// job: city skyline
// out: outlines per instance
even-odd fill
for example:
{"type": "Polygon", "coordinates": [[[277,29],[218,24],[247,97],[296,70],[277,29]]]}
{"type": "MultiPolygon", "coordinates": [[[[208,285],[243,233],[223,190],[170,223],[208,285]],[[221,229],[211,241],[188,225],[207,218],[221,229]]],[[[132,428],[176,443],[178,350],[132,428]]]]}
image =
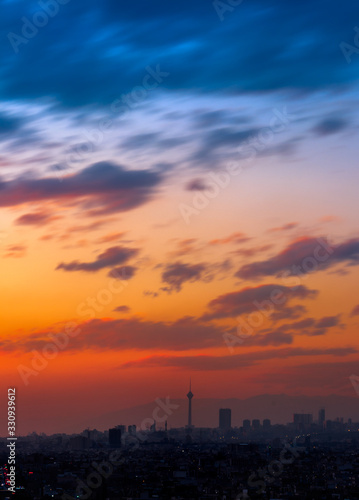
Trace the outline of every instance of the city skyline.
{"type": "MultiPolygon", "coordinates": [[[[359,298],[358,168],[357,161],[359,40],[355,25],[357,6],[352,0],[338,4],[318,0],[309,7],[306,2],[186,1],[176,4],[161,0],[139,3],[50,0],[41,1],[7,0],[1,20],[2,87],[0,93],[0,306],[0,404],[4,405],[8,388],[16,388],[18,432],[80,429],[86,420],[103,422],[121,411],[131,416],[136,406],[154,405],[158,398],[184,401],[187,425],[218,418],[216,403],[205,412],[203,399],[224,400],[223,408],[232,408],[228,400],[284,395],[295,398],[345,397],[357,401],[359,390],[359,298]],[[185,398],[191,376],[195,397],[185,398]]],[[[284,405],[272,415],[283,420],[287,411],[284,405]]],[[[6,426],[0,421],[1,436],[6,426]]]]}

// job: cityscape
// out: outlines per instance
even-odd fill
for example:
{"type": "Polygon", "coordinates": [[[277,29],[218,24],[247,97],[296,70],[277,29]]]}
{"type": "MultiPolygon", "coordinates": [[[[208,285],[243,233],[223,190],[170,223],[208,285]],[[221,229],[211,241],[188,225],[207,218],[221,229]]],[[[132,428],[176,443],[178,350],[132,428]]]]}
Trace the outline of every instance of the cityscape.
{"type": "MultiPolygon", "coordinates": [[[[141,426],[120,424],[102,432],[95,429],[87,429],[76,435],[57,434],[51,435],[33,433],[19,438],[16,444],[20,463],[15,493],[19,498],[36,500],[45,499],[64,499],[135,500],[157,498],[166,500],[195,499],[201,500],[212,499],[222,500],[260,498],[326,499],[359,498],[359,477],[357,473],[359,462],[359,422],[339,418],[327,420],[325,408],[321,408],[316,416],[310,413],[294,413],[292,421],[285,425],[273,424],[270,419],[243,419],[241,426],[232,426],[232,408],[220,408],[218,412],[218,424],[215,428],[198,427],[192,424],[196,401],[190,384],[187,399],[188,419],[181,428],[168,428],[167,416],[177,406],[167,402],[162,416],[157,412],[159,423],[153,418],[144,419],[141,426]]],[[[0,442],[1,470],[0,498],[12,499],[8,490],[10,478],[6,458],[9,441],[4,437],[0,442]]]]}

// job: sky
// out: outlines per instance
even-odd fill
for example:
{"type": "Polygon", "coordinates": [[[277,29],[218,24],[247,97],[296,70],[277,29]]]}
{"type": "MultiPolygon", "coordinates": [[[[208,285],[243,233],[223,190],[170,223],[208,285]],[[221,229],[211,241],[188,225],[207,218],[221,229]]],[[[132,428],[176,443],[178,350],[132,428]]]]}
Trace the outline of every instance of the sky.
{"type": "Polygon", "coordinates": [[[358,170],[357,165],[359,37],[356,2],[209,0],[170,2],[159,0],[148,2],[49,0],[39,1],[3,0],[0,81],[0,265],[1,269],[0,376],[1,401],[4,405],[8,387],[16,387],[19,433],[79,431],[96,416],[166,397],[185,398],[190,377],[195,398],[245,398],[261,394],[318,395],[334,394],[357,397],[351,376],[359,374],[358,352],[359,296],[358,170]]]}

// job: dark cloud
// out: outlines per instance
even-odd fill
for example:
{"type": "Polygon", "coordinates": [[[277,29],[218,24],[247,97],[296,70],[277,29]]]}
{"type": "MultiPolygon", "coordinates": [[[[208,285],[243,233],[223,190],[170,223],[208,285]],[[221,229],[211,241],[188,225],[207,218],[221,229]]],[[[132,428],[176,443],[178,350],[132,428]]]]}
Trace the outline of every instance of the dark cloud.
{"type": "MultiPolygon", "coordinates": [[[[276,331],[263,334],[259,334],[244,338],[241,339],[246,346],[272,346],[289,345],[293,343],[293,335],[289,334],[279,331],[276,331]]],[[[234,345],[236,345],[234,338],[234,345]]]]}
{"type": "Polygon", "coordinates": [[[298,347],[296,348],[284,348],[253,352],[245,354],[222,356],[201,355],[195,356],[152,356],[138,360],[125,363],[119,368],[124,368],[141,367],[145,368],[154,367],[164,367],[189,368],[193,370],[206,371],[231,370],[237,370],[252,366],[262,361],[274,359],[285,359],[295,357],[318,356],[332,356],[341,357],[348,356],[357,352],[355,348],[345,347],[347,348],[319,348],[307,349],[298,347]]]}
{"type": "MultiPolygon", "coordinates": [[[[156,0],[139,8],[137,4],[106,0],[100,4],[94,0],[88,0],[59,5],[59,12],[25,44],[19,45],[17,54],[6,36],[1,47],[2,71],[2,99],[32,100],[38,97],[53,96],[68,107],[96,103],[107,105],[142,82],[146,66],[159,64],[163,70],[170,74],[165,83],[166,87],[176,89],[181,88],[254,92],[277,89],[299,89],[305,91],[353,82],[358,77],[354,65],[347,65],[339,47],[342,41],[353,42],[353,21],[357,13],[357,4],[352,0],[342,4],[317,0],[313,9],[309,1],[288,3],[283,0],[274,0],[269,8],[265,0],[243,3],[224,14],[225,22],[221,22],[211,2],[200,0],[194,3],[187,0],[175,5],[163,0],[156,0]],[[76,46],[76,58],[72,51],[76,46]]],[[[36,9],[24,0],[8,2],[0,23],[2,33],[21,35],[23,15],[31,21],[36,9]]]]}
{"type": "Polygon", "coordinates": [[[189,191],[204,191],[210,189],[210,186],[207,186],[206,181],[200,178],[196,178],[194,179],[193,179],[186,184],[185,189],[189,191]]]}
{"type": "MultiPolygon", "coordinates": [[[[78,325],[78,335],[72,337],[66,349],[71,350],[83,350],[87,349],[102,350],[121,350],[125,349],[146,350],[160,350],[183,351],[194,349],[205,349],[210,347],[223,346],[222,331],[215,326],[202,324],[193,317],[185,317],[173,322],[149,321],[143,321],[137,318],[100,320],[94,319],[78,325]]],[[[9,341],[4,343],[4,349],[30,351],[34,349],[42,349],[50,340],[47,335],[56,333],[49,331],[40,331],[23,338],[19,338],[17,342],[9,341]]]]}
{"type": "Polygon", "coordinates": [[[299,276],[302,274],[327,268],[339,262],[354,265],[359,264],[359,239],[353,239],[337,245],[331,245],[323,238],[304,237],[293,242],[281,252],[273,257],[263,261],[259,261],[244,265],[239,270],[235,275],[242,279],[257,279],[266,276],[279,276],[282,272],[288,276],[299,276]]]}
{"type": "Polygon", "coordinates": [[[190,155],[190,160],[196,162],[211,164],[215,161],[221,148],[232,149],[237,148],[250,139],[258,136],[260,129],[251,128],[243,130],[239,130],[233,127],[223,127],[212,130],[209,130],[200,136],[201,144],[199,148],[194,153],[190,155]]]}
{"type": "Polygon", "coordinates": [[[116,307],[113,311],[115,312],[126,313],[131,311],[131,308],[130,307],[125,305],[123,305],[116,307]]]}
{"type": "Polygon", "coordinates": [[[294,335],[301,335],[314,336],[325,335],[331,327],[340,325],[340,315],[329,317],[324,317],[318,320],[309,317],[291,324],[285,324],[280,326],[273,331],[269,329],[254,334],[250,329],[244,336],[239,335],[237,340],[235,336],[227,338],[230,346],[232,340],[233,346],[240,344],[244,344],[247,346],[262,346],[271,345],[275,346],[292,344],[294,339],[294,335]]]}
{"type": "MultiPolygon", "coordinates": [[[[135,249],[118,246],[109,248],[97,257],[95,261],[91,262],[83,262],[75,261],[68,263],[60,263],[56,268],[56,270],[62,270],[71,272],[75,271],[96,272],[107,267],[113,267],[114,265],[123,264],[138,254],[139,250],[135,249]]],[[[122,277],[122,270],[127,268],[122,268],[120,273],[122,277]]]]}
{"type": "Polygon", "coordinates": [[[20,129],[22,125],[22,121],[17,117],[2,113],[0,113],[0,137],[1,139],[5,138],[2,136],[8,136],[11,132],[16,132],[20,129]]]}
{"type": "Polygon", "coordinates": [[[313,129],[313,130],[317,135],[322,136],[334,134],[340,132],[349,127],[350,122],[343,118],[335,117],[337,118],[327,118],[320,121],[313,129]]]}
{"type": "Polygon", "coordinates": [[[280,309],[289,302],[294,299],[304,299],[316,297],[317,292],[302,285],[295,287],[295,289],[281,285],[271,284],[267,284],[256,287],[248,287],[239,291],[222,295],[211,301],[208,305],[208,311],[201,318],[206,321],[213,319],[228,317],[232,317],[248,313],[257,312],[263,316],[267,316],[280,309]]]}
{"type": "Polygon", "coordinates": [[[338,316],[330,316],[324,317],[317,321],[315,325],[316,328],[330,328],[336,326],[338,326],[340,323],[340,315],[336,315],[338,316]]]}
{"type": "Polygon", "coordinates": [[[137,267],[128,265],[126,266],[113,268],[108,274],[109,277],[121,280],[125,280],[130,279],[135,275],[138,269],[137,267]]]}
{"type": "Polygon", "coordinates": [[[60,201],[77,200],[90,215],[96,215],[129,210],[141,205],[150,199],[155,187],[161,182],[161,176],[156,172],[141,170],[126,170],[122,167],[106,162],[101,162],[92,165],[77,173],[66,176],[61,179],[56,177],[34,178],[27,176],[20,177],[14,180],[0,181],[0,206],[4,207],[47,200],[56,200],[60,201]]]}
{"type": "Polygon", "coordinates": [[[159,294],[158,292],[154,292],[149,290],[145,290],[144,292],[143,290],[143,295],[146,296],[156,298],[160,295],[159,294]]]}
{"type": "Polygon", "coordinates": [[[282,320],[295,319],[299,318],[304,315],[307,311],[306,307],[301,304],[297,304],[293,306],[285,306],[273,312],[270,317],[273,322],[281,321],[282,320]]]}
{"type": "Polygon", "coordinates": [[[329,316],[318,319],[310,317],[303,319],[294,323],[281,325],[278,329],[281,332],[294,332],[297,334],[311,336],[316,336],[325,335],[329,329],[338,326],[343,329],[343,325],[340,323],[341,319],[341,315],[337,315],[335,316],[329,316]]]}
{"type": "Polygon", "coordinates": [[[359,314],[359,304],[355,306],[351,312],[351,316],[358,316],[359,314]]]}
{"type": "Polygon", "coordinates": [[[175,263],[166,265],[166,266],[162,274],[162,282],[168,284],[166,291],[174,291],[179,292],[185,282],[192,282],[201,280],[204,276],[207,267],[203,264],[195,264],[191,265],[186,263],[177,262],[175,263]]]}

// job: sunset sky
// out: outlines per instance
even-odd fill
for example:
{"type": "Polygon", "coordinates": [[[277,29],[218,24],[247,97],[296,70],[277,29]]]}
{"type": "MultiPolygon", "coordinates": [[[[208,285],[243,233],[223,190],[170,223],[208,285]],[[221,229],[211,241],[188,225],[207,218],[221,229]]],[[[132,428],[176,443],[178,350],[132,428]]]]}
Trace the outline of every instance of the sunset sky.
{"type": "Polygon", "coordinates": [[[1,350],[1,403],[9,386],[17,388],[20,433],[79,431],[96,416],[165,397],[185,398],[190,375],[195,398],[243,398],[261,394],[317,395],[336,394],[357,397],[349,377],[359,373],[358,350],[359,301],[358,158],[358,102],[359,38],[357,5],[354,1],[338,2],[238,1],[124,2],[7,0],[1,20],[0,182],[1,350]]]}

